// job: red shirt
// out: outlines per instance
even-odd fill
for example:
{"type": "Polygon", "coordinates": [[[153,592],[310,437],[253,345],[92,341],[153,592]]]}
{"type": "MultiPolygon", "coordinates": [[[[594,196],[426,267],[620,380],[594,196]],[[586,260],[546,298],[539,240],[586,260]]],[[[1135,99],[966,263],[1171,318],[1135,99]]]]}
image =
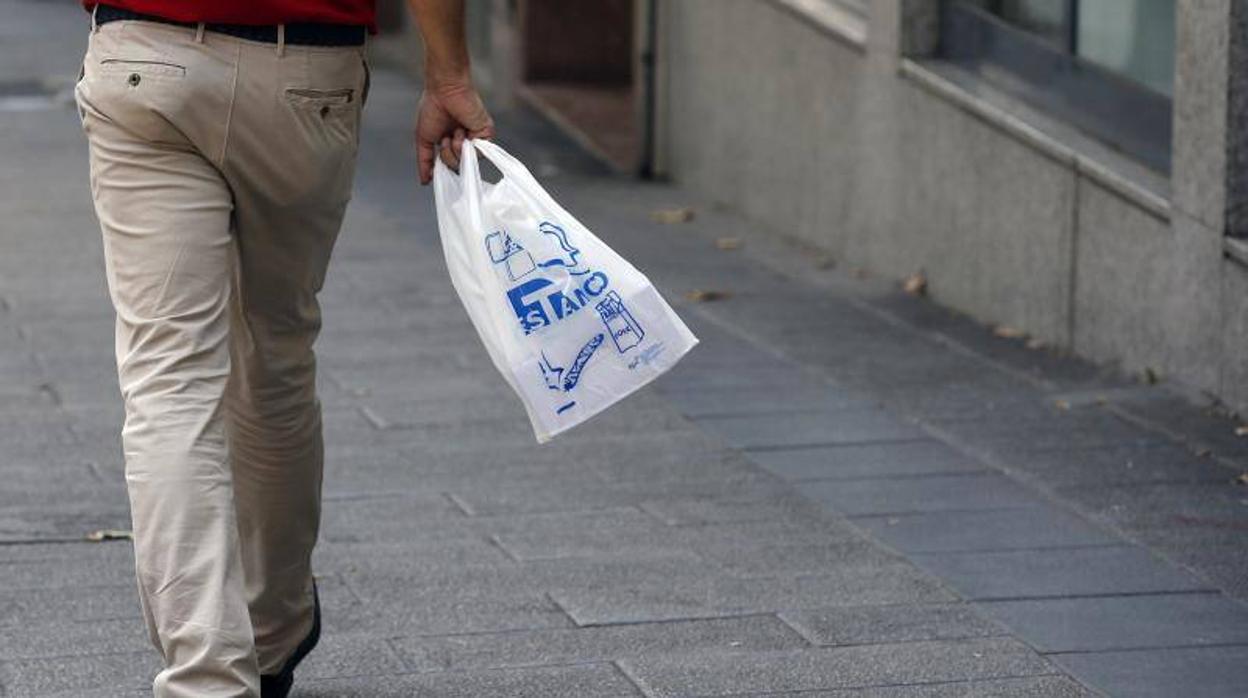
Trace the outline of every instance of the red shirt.
{"type": "MultiPolygon", "coordinates": [[[[105,0],[103,4],[176,21],[260,25],[273,25],[286,23],[307,22],[359,25],[365,25],[375,32],[375,0],[105,0]]],[[[98,3],[94,0],[82,0],[88,11],[98,3]]]]}

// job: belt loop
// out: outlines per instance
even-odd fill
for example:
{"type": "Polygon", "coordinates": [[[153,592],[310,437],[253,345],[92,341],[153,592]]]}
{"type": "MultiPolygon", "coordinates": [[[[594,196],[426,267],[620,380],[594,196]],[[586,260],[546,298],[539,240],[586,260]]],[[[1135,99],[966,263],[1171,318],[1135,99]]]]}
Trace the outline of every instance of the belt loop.
{"type": "Polygon", "coordinates": [[[96,14],[99,8],[99,4],[98,2],[92,7],[91,16],[91,32],[94,33],[98,31],[98,25],[96,17],[96,14]]]}
{"type": "Polygon", "coordinates": [[[204,43],[204,39],[206,26],[206,22],[199,22],[197,25],[195,38],[196,42],[201,44],[204,43]]]}
{"type": "Polygon", "coordinates": [[[286,24],[279,24],[278,27],[277,41],[278,57],[284,57],[285,53],[285,36],[286,24]]]}

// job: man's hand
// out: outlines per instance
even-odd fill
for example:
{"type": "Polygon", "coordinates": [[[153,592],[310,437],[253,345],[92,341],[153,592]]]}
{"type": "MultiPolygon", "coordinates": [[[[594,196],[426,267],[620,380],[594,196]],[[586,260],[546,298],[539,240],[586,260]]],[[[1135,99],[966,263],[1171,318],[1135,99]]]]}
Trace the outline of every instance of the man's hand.
{"type": "Polygon", "coordinates": [[[427,184],[432,180],[436,151],[440,147],[444,162],[457,171],[464,137],[489,138],[494,135],[494,124],[471,80],[469,56],[465,38],[464,15],[464,0],[408,0],[408,5],[424,39],[425,51],[425,89],[419,104],[415,131],[421,184],[427,184]]]}
{"type": "Polygon", "coordinates": [[[464,138],[491,138],[495,135],[494,123],[477,91],[468,78],[440,82],[427,74],[428,84],[419,102],[415,131],[421,184],[428,184],[431,180],[438,148],[444,162],[457,172],[464,138]]]}

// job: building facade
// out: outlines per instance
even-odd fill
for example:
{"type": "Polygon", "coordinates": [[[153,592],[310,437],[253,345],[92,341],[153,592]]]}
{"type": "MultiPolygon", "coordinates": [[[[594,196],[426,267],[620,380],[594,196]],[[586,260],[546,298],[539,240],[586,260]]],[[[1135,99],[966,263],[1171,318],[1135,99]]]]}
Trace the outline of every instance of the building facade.
{"type": "Polygon", "coordinates": [[[610,0],[472,0],[489,85],[500,100],[520,99],[537,106],[620,170],[665,176],[742,212],[767,230],[811,243],[845,263],[898,279],[922,269],[933,299],[989,323],[1010,325],[1050,345],[1133,371],[1150,371],[1221,399],[1232,408],[1248,414],[1248,44],[1248,7],[1234,0],[610,0]]]}

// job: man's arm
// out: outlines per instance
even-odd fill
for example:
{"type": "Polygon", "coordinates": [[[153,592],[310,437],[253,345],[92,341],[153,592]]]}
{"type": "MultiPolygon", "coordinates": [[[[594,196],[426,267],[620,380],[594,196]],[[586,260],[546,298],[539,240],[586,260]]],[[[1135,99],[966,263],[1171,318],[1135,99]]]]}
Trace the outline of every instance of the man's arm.
{"type": "Polygon", "coordinates": [[[419,103],[415,133],[421,184],[427,184],[431,181],[436,151],[440,145],[444,162],[457,170],[463,138],[491,138],[494,134],[494,124],[471,80],[469,55],[466,44],[463,0],[408,0],[409,9],[418,25],[425,44],[425,87],[419,103]]]}

